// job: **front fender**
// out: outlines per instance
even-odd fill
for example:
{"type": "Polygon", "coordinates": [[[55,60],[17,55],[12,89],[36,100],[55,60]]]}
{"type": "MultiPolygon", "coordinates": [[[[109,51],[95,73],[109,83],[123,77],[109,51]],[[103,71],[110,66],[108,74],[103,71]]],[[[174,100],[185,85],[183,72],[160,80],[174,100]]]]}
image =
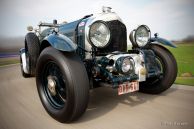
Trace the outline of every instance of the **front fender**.
{"type": "Polygon", "coordinates": [[[163,44],[164,45],[165,45],[175,48],[176,48],[176,45],[175,45],[171,42],[165,39],[157,37],[154,37],[149,40],[153,43],[156,42],[163,44]]]}
{"type": "Polygon", "coordinates": [[[46,40],[50,45],[56,49],[61,51],[72,52],[76,50],[77,49],[77,45],[70,39],[66,36],[61,34],[50,34],[49,36],[45,37],[43,41],[42,42],[41,47],[43,44],[43,47],[46,40]]]}

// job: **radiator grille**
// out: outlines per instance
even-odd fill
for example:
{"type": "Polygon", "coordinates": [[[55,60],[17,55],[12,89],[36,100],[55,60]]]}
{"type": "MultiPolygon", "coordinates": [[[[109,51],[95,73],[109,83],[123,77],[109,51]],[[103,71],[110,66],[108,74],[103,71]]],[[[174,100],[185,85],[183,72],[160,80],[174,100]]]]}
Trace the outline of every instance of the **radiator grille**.
{"type": "Polygon", "coordinates": [[[126,28],[124,24],[117,20],[113,20],[115,21],[110,21],[106,23],[108,24],[111,34],[110,44],[105,48],[98,49],[98,52],[97,53],[101,54],[105,53],[109,53],[114,51],[118,51],[125,52],[127,51],[127,35],[126,28]]]}

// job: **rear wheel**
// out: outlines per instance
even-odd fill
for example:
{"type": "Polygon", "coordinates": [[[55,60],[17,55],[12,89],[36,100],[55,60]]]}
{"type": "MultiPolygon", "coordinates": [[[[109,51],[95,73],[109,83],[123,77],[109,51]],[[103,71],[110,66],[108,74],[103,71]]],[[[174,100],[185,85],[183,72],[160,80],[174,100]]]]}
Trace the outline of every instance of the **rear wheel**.
{"type": "Polygon", "coordinates": [[[38,60],[37,67],[36,76],[36,80],[38,92],[42,103],[44,107],[51,116],[55,119],[61,122],[70,122],[77,119],[78,118],[84,113],[87,107],[89,96],[89,82],[86,71],[85,67],[79,57],[74,53],[63,53],[51,47],[48,47],[42,52],[38,60]]]}
{"type": "Polygon", "coordinates": [[[25,36],[25,45],[26,57],[30,58],[29,59],[29,62],[28,63],[30,75],[34,76],[35,75],[35,71],[36,65],[40,50],[40,46],[39,39],[36,35],[36,34],[31,32],[29,33],[25,36]]]}
{"type": "Polygon", "coordinates": [[[162,92],[166,90],[171,87],[171,86],[174,82],[176,78],[177,74],[177,64],[175,59],[171,52],[164,47],[159,45],[151,45],[150,49],[153,50],[156,56],[156,60],[160,66],[162,75],[161,76],[159,79],[158,77],[152,78],[147,78],[145,82],[141,82],[140,85],[140,92],[148,93],[153,94],[157,94],[162,92]]]}
{"type": "Polygon", "coordinates": [[[31,77],[30,74],[25,73],[23,67],[23,63],[22,58],[20,53],[20,64],[22,76],[25,78],[31,77]]]}

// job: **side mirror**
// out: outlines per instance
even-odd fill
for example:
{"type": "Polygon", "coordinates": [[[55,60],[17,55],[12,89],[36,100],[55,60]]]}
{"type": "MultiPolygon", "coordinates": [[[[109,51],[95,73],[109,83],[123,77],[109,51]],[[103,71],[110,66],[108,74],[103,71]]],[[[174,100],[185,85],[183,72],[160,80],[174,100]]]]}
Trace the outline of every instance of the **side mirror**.
{"type": "Polygon", "coordinates": [[[32,26],[28,26],[27,29],[29,31],[33,31],[33,27],[32,26]]]}

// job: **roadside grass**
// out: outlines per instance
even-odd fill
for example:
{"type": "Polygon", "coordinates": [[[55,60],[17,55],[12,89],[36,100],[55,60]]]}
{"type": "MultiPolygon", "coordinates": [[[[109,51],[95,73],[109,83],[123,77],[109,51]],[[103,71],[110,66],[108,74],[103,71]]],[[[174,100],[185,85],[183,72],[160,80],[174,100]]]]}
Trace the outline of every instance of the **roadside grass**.
{"type": "Polygon", "coordinates": [[[181,44],[177,44],[177,48],[166,47],[173,53],[174,57],[175,56],[178,66],[178,73],[177,77],[178,76],[175,82],[175,83],[180,84],[186,85],[190,85],[194,86],[194,77],[185,77],[181,77],[181,74],[186,73],[192,73],[193,76],[194,76],[194,43],[179,43],[181,44]]]}
{"type": "Polygon", "coordinates": [[[176,84],[180,84],[185,85],[194,86],[194,77],[189,78],[191,77],[177,77],[175,82],[176,84]]]}
{"type": "Polygon", "coordinates": [[[0,58],[0,66],[6,66],[7,65],[19,63],[19,57],[10,57],[8,58],[0,58]]]}
{"type": "Polygon", "coordinates": [[[191,44],[184,43],[186,44],[179,44],[178,43],[177,48],[173,48],[169,47],[167,48],[172,52],[176,59],[178,66],[178,76],[182,76],[180,75],[187,72],[191,72],[194,76],[194,43],[189,43],[191,44]]]}
{"type": "Polygon", "coordinates": [[[178,84],[194,86],[194,77],[186,77],[181,77],[181,74],[186,73],[192,73],[193,76],[194,76],[194,43],[179,43],[181,44],[177,44],[177,48],[166,47],[173,53],[174,57],[175,56],[178,66],[178,73],[175,83],[178,84]]]}

